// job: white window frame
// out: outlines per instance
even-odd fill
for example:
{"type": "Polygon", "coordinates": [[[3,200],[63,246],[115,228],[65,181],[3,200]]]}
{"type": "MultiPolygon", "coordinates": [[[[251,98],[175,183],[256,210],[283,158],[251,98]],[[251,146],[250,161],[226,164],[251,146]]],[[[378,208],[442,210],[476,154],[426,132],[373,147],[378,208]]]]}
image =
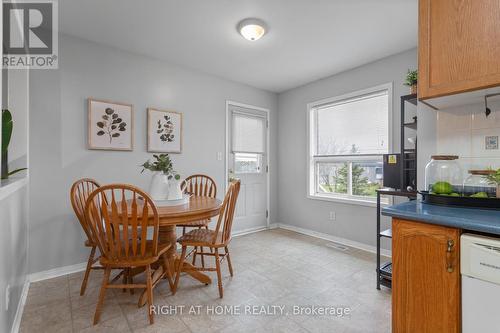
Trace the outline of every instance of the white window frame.
{"type": "MultiPolygon", "coordinates": [[[[374,160],[379,158],[382,162],[382,155],[337,156],[333,157],[314,157],[316,149],[315,110],[319,107],[358,97],[364,95],[375,93],[379,91],[387,90],[388,94],[388,152],[393,151],[393,83],[391,82],[369,88],[348,93],[342,95],[316,101],[307,104],[307,137],[308,141],[307,148],[307,198],[312,199],[338,202],[368,206],[372,207],[376,206],[376,197],[368,197],[343,194],[325,194],[317,192],[317,176],[316,167],[318,162],[330,162],[335,163],[363,161],[375,157],[374,160]]],[[[383,200],[382,204],[388,204],[389,200],[383,200]]]]}

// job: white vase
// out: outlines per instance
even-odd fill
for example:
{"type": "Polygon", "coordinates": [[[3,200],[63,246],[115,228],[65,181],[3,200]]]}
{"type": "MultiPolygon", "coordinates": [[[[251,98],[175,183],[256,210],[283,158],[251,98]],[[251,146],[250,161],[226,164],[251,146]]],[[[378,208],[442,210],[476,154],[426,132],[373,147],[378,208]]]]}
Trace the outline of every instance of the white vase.
{"type": "Polygon", "coordinates": [[[168,196],[168,200],[179,200],[183,198],[183,194],[185,189],[187,185],[186,183],[181,187],[183,180],[177,180],[173,177],[169,182],[168,196]]]}
{"type": "Polygon", "coordinates": [[[169,183],[167,175],[162,172],[154,172],[151,181],[149,189],[149,194],[153,200],[166,200],[169,195],[169,183]]]}

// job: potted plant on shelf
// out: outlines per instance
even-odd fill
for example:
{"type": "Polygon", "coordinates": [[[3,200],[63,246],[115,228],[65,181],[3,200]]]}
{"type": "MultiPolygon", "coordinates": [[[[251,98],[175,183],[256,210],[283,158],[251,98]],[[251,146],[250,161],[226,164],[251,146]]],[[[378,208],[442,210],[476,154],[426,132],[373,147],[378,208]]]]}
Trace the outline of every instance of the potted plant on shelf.
{"type": "Polygon", "coordinates": [[[411,94],[416,94],[417,92],[418,72],[418,70],[408,70],[405,81],[404,85],[410,86],[411,90],[411,94]]]}
{"type": "Polygon", "coordinates": [[[20,168],[9,172],[8,165],[8,149],[12,135],[13,129],[13,121],[11,112],[7,109],[3,109],[2,114],[1,143],[1,179],[6,179],[10,176],[16,173],[28,168],[20,168]]]}
{"type": "Polygon", "coordinates": [[[496,170],[489,168],[488,170],[490,171],[488,175],[484,176],[489,182],[491,184],[496,186],[496,197],[499,198],[500,198],[500,168],[496,170]]]}

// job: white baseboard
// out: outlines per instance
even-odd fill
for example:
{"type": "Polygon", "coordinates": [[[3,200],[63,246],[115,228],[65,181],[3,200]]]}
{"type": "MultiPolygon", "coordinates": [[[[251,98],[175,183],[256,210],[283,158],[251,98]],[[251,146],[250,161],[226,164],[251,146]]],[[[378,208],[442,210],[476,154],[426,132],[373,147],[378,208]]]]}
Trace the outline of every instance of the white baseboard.
{"type": "MultiPolygon", "coordinates": [[[[279,223],[277,228],[280,228],[296,232],[307,235],[313,237],[322,239],[338,243],[351,247],[363,250],[372,253],[376,253],[376,247],[362,243],[339,237],[302,228],[290,225],[279,223]]],[[[381,255],[391,257],[391,250],[381,249],[381,255]]]]}
{"type": "Polygon", "coordinates": [[[12,326],[11,331],[11,333],[18,333],[20,329],[20,326],[23,313],[27,298],[30,284],[30,282],[26,277],[23,287],[20,299],[17,307],[16,312],[12,326]]]}
{"type": "Polygon", "coordinates": [[[237,231],[232,232],[232,237],[236,237],[245,235],[253,233],[262,231],[270,229],[266,226],[261,226],[263,227],[255,227],[237,231]]]}
{"type": "Polygon", "coordinates": [[[82,271],[86,270],[87,261],[82,263],[51,269],[46,271],[44,271],[30,274],[28,278],[30,283],[53,278],[82,271]]]}

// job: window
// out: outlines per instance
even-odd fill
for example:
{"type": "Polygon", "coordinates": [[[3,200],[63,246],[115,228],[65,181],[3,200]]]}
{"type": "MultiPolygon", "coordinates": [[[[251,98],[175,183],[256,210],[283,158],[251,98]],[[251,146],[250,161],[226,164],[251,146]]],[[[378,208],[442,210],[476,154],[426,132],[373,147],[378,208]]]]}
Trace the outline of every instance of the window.
{"type": "Polygon", "coordinates": [[[247,173],[260,173],[262,170],[262,154],[242,153],[235,153],[235,157],[234,161],[235,165],[234,169],[236,174],[247,173]]]}
{"type": "Polygon", "coordinates": [[[315,198],[357,202],[365,202],[376,201],[376,190],[382,187],[383,176],[382,167],[382,155],[390,151],[390,128],[392,92],[392,85],[388,84],[370,89],[308,104],[309,123],[309,197],[315,198]]]}

